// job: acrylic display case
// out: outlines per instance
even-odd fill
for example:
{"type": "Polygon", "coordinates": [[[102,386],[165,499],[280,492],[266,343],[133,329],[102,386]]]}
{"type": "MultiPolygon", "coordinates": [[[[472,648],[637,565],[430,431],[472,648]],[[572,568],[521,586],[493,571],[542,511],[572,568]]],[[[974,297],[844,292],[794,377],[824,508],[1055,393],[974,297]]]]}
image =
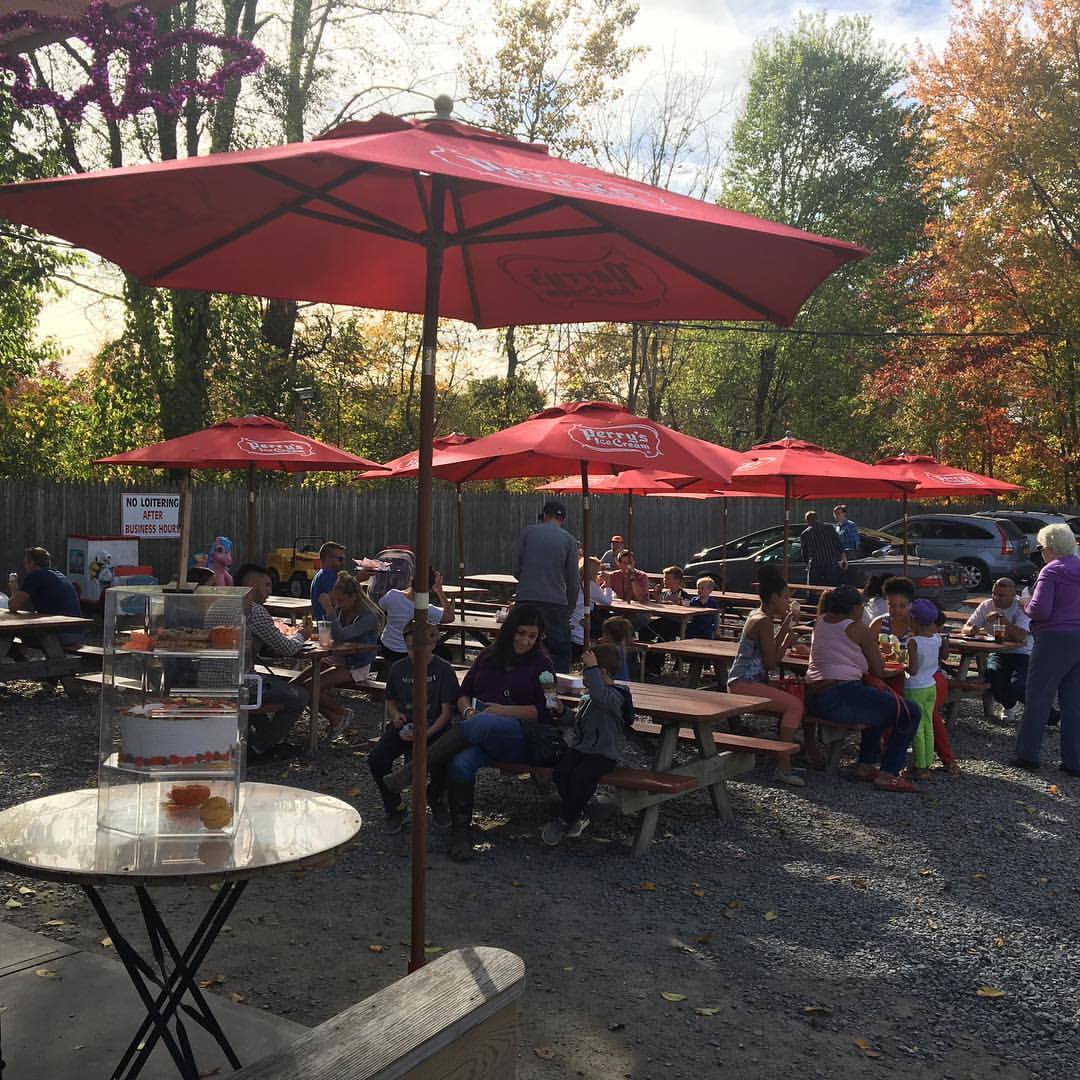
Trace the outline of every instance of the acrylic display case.
{"type": "Polygon", "coordinates": [[[245,625],[242,588],[209,588],[190,593],[167,593],[157,586],[118,586],[106,592],[103,672],[98,775],[98,824],[105,828],[138,837],[232,837],[242,812],[240,801],[245,755],[245,625]]]}

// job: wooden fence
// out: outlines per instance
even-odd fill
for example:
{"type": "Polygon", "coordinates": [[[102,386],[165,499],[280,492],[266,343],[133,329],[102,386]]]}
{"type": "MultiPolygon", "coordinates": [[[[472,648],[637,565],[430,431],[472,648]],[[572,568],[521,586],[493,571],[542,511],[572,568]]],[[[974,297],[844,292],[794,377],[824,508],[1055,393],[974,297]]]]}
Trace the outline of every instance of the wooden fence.
{"type": "MultiPolygon", "coordinates": [[[[389,544],[412,544],[415,528],[415,487],[409,482],[315,488],[277,483],[266,484],[257,497],[257,561],[263,561],[269,548],[291,545],[297,535],[333,538],[345,543],[353,556],[372,555],[389,544]]],[[[23,548],[40,543],[53,553],[55,566],[63,568],[68,534],[103,536],[119,533],[120,503],[124,491],[159,492],[169,490],[164,483],[151,481],[137,486],[101,483],[60,484],[9,480],[0,484],[3,557],[0,572],[22,569],[23,548]]],[[[633,501],[633,544],[640,566],[651,569],[686,561],[692,552],[721,542],[721,501],[635,497],[633,501]]],[[[479,491],[463,490],[466,565],[472,571],[509,569],[521,528],[535,520],[545,493],[520,494],[503,491],[479,491]]],[[[207,546],[217,534],[234,539],[234,566],[253,557],[242,549],[246,528],[246,490],[239,486],[199,486],[194,488],[192,551],[207,546]]],[[[454,488],[437,483],[433,503],[433,563],[443,569],[448,582],[456,579],[456,521],[454,488]]],[[[732,538],[782,521],[782,501],[775,499],[731,499],[728,511],[728,536],[732,538]]],[[[621,496],[596,496],[592,501],[590,548],[601,554],[613,532],[627,536],[627,499],[621,496]]],[[[850,516],[862,526],[879,526],[900,516],[898,501],[848,501],[850,516]]],[[[154,566],[159,576],[171,574],[177,555],[177,542],[145,540],[140,543],[140,561],[154,566]]],[[[566,497],[569,530],[580,537],[580,498],[566,497]]],[[[815,508],[830,521],[832,503],[799,503],[793,504],[793,522],[799,522],[806,509],[815,508]]],[[[972,512],[978,507],[965,505],[963,512],[972,512]]]]}

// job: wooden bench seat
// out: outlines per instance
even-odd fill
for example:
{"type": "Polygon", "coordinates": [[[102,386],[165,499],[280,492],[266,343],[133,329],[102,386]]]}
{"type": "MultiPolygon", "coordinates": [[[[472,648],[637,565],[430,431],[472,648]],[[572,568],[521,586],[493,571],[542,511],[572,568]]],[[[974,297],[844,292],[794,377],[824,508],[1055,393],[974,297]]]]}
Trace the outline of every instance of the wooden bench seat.
{"type": "MultiPolygon", "coordinates": [[[[781,754],[798,752],[801,748],[800,744],[793,742],[733,734],[728,732],[714,731],[713,742],[720,749],[744,750],[759,753],[781,754]]],[[[663,729],[661,725],[652,722],[638,719],[633,726],[633,732],[650,735],[659,735],[663,729]]],[[[682,741],[694,741],[696,737],[692,729],[681,727],[678,738],[682,741]]]]}
{"type": "Polygon", "coordinates": [[[292,1044],[228,1075],[239,1080],[384,1080],[409,1077],[413,1080],[463,1080],[512,1080],[516,1073],[518,1010],[525,987],[525,965],[518,956],[500,949],[478,945],[449,952],[298,1037],[292,1044]]]}
{"type": "MultiPolygon", "coordinates": [[[[682,794],[698,786],[697,780],[691,776],[675,773],[661,773],[630,767],[618,767],[600,777],[599,784],[623,790],[669,795],[682,794]]],[[[531,774],[539,779],[549,780],[554,772],[552,768],[519,763],[492,762],[492,766],[503,772],[515,774],[531,774]]]]}

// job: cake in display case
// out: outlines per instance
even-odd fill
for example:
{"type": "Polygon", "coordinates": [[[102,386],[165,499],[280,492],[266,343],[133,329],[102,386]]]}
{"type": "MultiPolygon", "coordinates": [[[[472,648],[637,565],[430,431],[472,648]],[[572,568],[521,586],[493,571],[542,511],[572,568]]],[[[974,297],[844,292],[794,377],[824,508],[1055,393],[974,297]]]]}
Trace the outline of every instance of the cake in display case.
{"type": "Polygon", "coordinates": [[[192,593],[167,593],[157,586],[119,586],[106,592],[102,706],[100,728],[98,822],[102,827],[134,836],[214,837],[233,836],[240,816],[246,729],[244,598],[248,589],[203,587],[192,593]]]}

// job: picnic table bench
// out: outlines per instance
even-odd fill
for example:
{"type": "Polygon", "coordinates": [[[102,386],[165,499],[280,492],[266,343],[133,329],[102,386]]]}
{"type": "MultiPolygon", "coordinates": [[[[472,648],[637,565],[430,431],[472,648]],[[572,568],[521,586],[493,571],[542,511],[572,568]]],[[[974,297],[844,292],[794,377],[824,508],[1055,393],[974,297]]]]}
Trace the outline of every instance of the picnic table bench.
{"type": "Polygon", "coordinates": [[[0,660],[8,657],[17,637],[22,644],[28,643],[44,652],[44,658],[31,660],[13,660],[9,663],[0,664],[0,681],[23,680],[49,681],[57,678],[70,696],[78,696],[77,675],[86,665],[75,650],[67,651],[59,639],[61,634],[85,629],[94,625],[93,620],[75,616],[14,612],[0,609],[0,660]]]}

